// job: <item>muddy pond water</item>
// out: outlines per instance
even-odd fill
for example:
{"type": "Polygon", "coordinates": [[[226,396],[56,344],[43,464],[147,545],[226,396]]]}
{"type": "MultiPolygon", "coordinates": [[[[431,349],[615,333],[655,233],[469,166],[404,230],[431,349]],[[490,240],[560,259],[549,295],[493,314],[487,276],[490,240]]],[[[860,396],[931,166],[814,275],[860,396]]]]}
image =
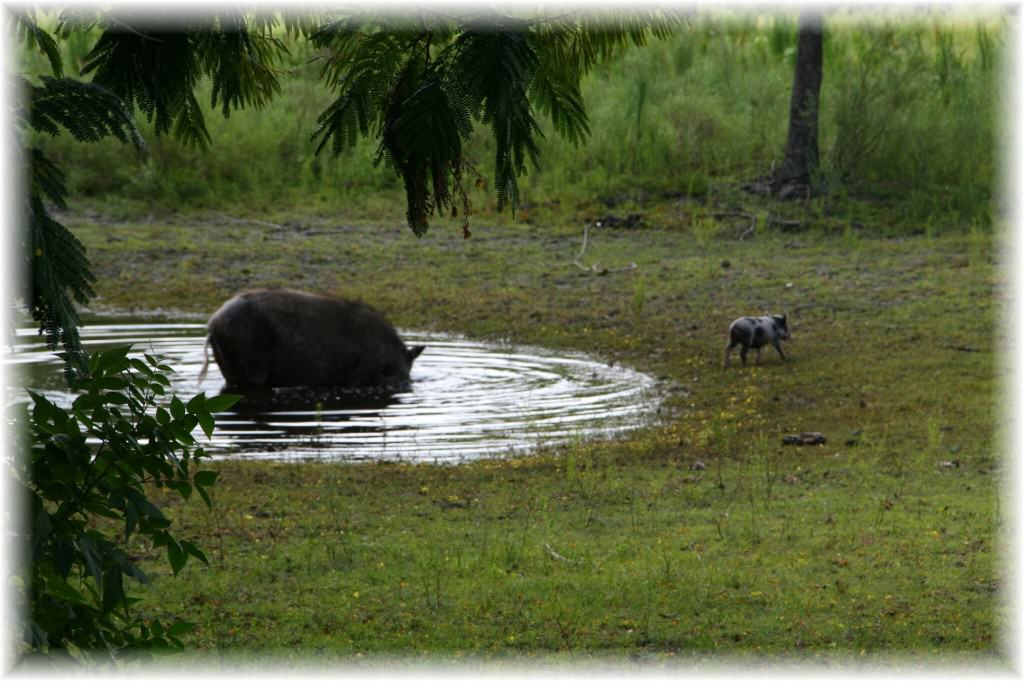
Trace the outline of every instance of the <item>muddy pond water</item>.
{"type": "MultiPolygon", "coordinates": [[[[428,347],[413,365],[411,389],[394,394],[359,395],[341,390],[301,388],[277,389],[247,395],[232,411],[217,415],[217,428],[211,443],[198,433],[203,446],[217,458],[241,459],[358,461],[363,460],[457,463],[480,458],[502,456],[576,438],[606,437],[648,423],[659,404],[654,378],[624,367],[611,365],[583,355],[531,347],[472,341],[446,335],[402,331],[406,344],[424,344],[428,347]]],[[[122,318],[87,319],[81,333],[86,347],[93,350],[132,343],[135,352],[162,355],[174,369],[172,390],[184,399],[201,391],[211,396],[224,390],[224,382],[211,355],[206,379],[198,379],[204,362],[205,323],[164,323],[122,318]]],[[[29,387],[66,406],[74,398],[64,387],[60,360],[46,349],[35,328],[19,328],[13,351],[4,354],[10,387],[8,399],[27,399],[21,387],[29,387]]]]}

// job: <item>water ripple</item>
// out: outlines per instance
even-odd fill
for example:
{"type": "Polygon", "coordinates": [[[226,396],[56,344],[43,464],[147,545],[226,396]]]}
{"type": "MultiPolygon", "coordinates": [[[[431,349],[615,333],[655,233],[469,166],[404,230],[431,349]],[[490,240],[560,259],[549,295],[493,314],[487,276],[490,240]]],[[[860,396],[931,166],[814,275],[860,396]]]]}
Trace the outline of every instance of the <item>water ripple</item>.
{"type": "MultiPolygon", "coordinates": [[[[578,354],[558,353],[539,348],[470,341],[446,335],[402,332],[407,344],[424,344],[428,347],[413,365],[411,390],[391,395],[356,396],[344,390],[297,388],[277,389],[247,396],[233,411],[218,415],[214,441],[203,444],[215,457],[284,460],[378,460],[456,463],[484,457],[492,457],[565,440],[609,435],[643,425],[658,405],[653,378],[627,368],[612,366],[578,354]]],[[[175,370],[172,390],[185,397],[202,391],[211,396],[220,392],[225,384],[212,358],[205,381],[197,381],[204,361],[205,325],[190,323],[147,323],[114,321],[84,326],[83,341],[90,350],[131,343],[137,351],[164,356],[175,370]]],[[[59,359],[46,351],[34,329],[19,329],[13,351],[3,358],[18,382],[67,405],[72,396],[63,391],[59,359]]]]}

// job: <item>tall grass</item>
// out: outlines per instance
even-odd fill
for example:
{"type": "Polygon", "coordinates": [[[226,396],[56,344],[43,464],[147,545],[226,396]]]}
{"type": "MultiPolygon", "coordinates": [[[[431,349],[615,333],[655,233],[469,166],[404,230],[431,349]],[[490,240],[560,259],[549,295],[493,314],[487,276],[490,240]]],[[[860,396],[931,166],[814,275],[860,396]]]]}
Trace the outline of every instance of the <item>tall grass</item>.
{"type": "MultiPolygon", "coordinates": [[[[524,203],[612,204],[680,194],[702,196],[714,185],[739,183],[767,173],[781,159],[786,131],[797,27],[795,15],[697,15],[669,38],[632,51],[587,78],[584,90],[593,135],[578,149],[547,128],[541,164],[523,183],[524,203]]],[[[897,216],[922,223],[942,214],[944,224],[990,224],[1000,91],[999,60],[1008,30],[1006,17],[951,19],[935,13],[882,18],[840,13],[827,18],[821,114],[822,164],[830,191],[887,201],[897,216]]],[[[211,109],[207,120],[215,146],[207,153],[147,133],[151,153],[142,161],[115,142],[82,146],[62,137],[44,142],[69,173],[69,185],[78,196],[142,202],[164,208],[243,205],[258,210],[284,204],[306,203],[339,209],[377,197],[400,199],[401,185],[389,171],[372,166],[376,143],[369,139],[336,159],[316,155],[310,137],[317,116],[332,98],[317,80],[318,67],[307,44],[295,44],[284,69],[282,94],[263,111],[236,111],[227,120],[211,109]]],[[[486,177],[491,171],[491,141],[485,130],[478,130],[466,152],[486,177]]],[[[87,39],[65,47],[75,61],[87,51],[87,39]]],[[[25,57],[27,73],[43,73],[39,58],[25,57]]],[[[493,195],[477,193],[476,206],[493,206],[493,195]]]]}
{"type": "MultiPolygon", "coordinates": [[[[796,22],[792,17],[698,19],[671,39],[633,52],[587,81],[586,97],[595,135],[580,151],[559,140],[549,139],[542,171],[532,176],[534,191],[604,194],[620,198],[660,192],[699,194],[714,182],[747,180],[768,172],[781,159],[788,120],[790,87],[794,65],[796,22]]],[[[997,63],[1007,26],[1001,20],[943,21],[936,19],[869,21],[848,16],[827,21],[820,128],[822,165],[831,190],[888,199],[909,219],[922,220],[939,213],[990,222],[1001,81],[997,63]]]]}

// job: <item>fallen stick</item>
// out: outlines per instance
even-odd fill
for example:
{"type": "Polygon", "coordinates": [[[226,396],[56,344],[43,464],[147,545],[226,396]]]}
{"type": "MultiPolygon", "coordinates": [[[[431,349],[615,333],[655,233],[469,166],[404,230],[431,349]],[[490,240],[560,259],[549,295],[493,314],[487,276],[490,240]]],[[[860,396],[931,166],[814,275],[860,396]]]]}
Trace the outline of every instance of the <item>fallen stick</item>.
{"type": "Polygon", "coordinates": [[[559,561],[566,562],[572,564],[579,564],[581,561],[573,559],[570,559],[557,553],[550,545],[545,543],[543,547],[548,555],[552,558],[559,561]]]}
{"type": "Polygon", "coordinates": [[[976,353],[981,352],[980,348],[973,347],[969,346],[959,345],[947,345],[943,347],[957,351],[964,352],[969,352],[976,353]]]}
{"type": "Polygon", "coordinates": [[[217,212],[216,215],[227,221],[239,224],[252,224],[270,227],[279,230],[285,230],[287,227],[274,223],[253,219],[241,219],[230,216],[221,212],[217,212]]]}
{"type": "Polygon", "coordinates": [[[587,248],[588,244],[589,230],[591,225],[588,221],[585,225],[583,236],[583,242],[580,250],[574,260],[574,264],[582,270],[596,273],[600,275],[634,270],[639,267],[635,262],[631,262],[627,267],[611,269],[600,267],[598,261],[589,266],[582,264],[581,260],[587,248]]]}
{"type": "MultiPolygon", "coordinates": [[[[752,225],[738,238],[742,240],[756,229],[757,221],[759,216],[742,211],[717,211],[709,214],[711,218],[730,217],[735,217],[749,219],[752,225]]],[[[765,224],[772,225],[777,225],[785,227],[799,228],[804,226],[804,221],[796,220],[788,220],[768,215],[764,215],[765,224]]]]}

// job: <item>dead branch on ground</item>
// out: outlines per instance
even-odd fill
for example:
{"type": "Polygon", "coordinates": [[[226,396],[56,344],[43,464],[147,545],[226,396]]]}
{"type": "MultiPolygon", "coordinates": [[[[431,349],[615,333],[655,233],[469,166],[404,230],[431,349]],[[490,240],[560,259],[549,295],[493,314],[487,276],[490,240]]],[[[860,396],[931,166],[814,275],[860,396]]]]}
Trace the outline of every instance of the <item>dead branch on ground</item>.
{"type": "Polygon", "coordinates": [[[743,211],[718,211],[707,214],[712,218],[733,217],[742,218],[750,220],[750,225],[744,232],[739,235],[738,240],[742,240],[753,233],[756,229],[759,218],[763,218],[766,225],[776,225],[784,228],[795,229],[799,229],[805,226],[804,221],[796,220],[789,220],[768,215],[761,216],[743,211]]]}
{"type": "Polygon", "coordinates": [[[612,269],[601,267],[597,261],[589,266],[583,264],[581,260],[588,246],[589,230],[591,226],[589,222],[585,224],[581,249],[574,260],[574,264],[582,270],[593,272],[600,275],[629,271],[637,269],[638,265],[634,262],[625,267],[612,269]]]}

